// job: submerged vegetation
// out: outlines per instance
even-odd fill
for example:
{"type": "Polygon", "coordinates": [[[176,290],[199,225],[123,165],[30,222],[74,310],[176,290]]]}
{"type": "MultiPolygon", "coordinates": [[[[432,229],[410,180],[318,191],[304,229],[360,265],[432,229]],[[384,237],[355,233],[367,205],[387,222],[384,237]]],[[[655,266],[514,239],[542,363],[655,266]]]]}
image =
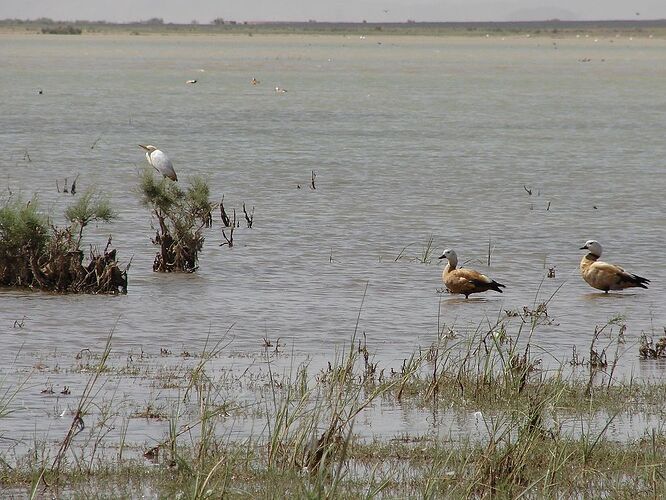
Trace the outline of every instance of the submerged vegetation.
{"type": "Polygon", "coordinates": [[[37,200],[33,199],[26,203],[16,199],[10,199],[0,209],[0,286],[26,287],[57,292],[86,293],[127,293],[127,268],[121,271],[116,260],[116,250],[110,250],[111,240],[110,236],[103,252],[91,246],[87,263],[81,245],[84,229],[90,222],[110,222],[115,216],[106,199],[99,196],[93,191],[88,191],[66,210],[65,215],[70,224],[64,227],[57,227],[51,224],[47,216],[39,211],[37,200]]]}
{"type": "MultiPolygon", "coordinates": [[[[624,416],[661,414],[666,384],[617,380],[613,374],[613,360],[602,364],[596,360],[624,340],[622,319],[614,318],[592,334],[589,358],[563,362],[553,370],[544,368],[531,338],[548,313],[540,306],[527,318],[504,313],[496,322],[483,326],[466,338],[444,325],[432,345],[414,352],[397,367],[379,365],[365,336],[359,341],[355,332],[350,343],[321,369],[308,362],[281,364],[280,343],[264,339],[264,369],[239,373],[216,369],[229,344],[226,334],[216,342],[208,340],[201,351],[182,353],[172,372],[149,371],[149,356],[113,358],[110,337],[103,349],[89,355],[85,364],[77,358],[78,370],[90,375],[63,441],[11,460],[7,455],[0,462],[0,478],[4,487],[20,493],[90,496],[111,487],[121,496],[144,494],[176,498],[269,497],[348,498],[352,497],[451,498],[625,497],[634,495],[660,497],[666,494],[665,433],[661,428],[646,429],[642,436],[617,439],[608,435],[613,423],[624,416]],[[106,377],[145,376],[150,384],[173,392],[175,396],[134,408],[131,418],[151,419],[164,429],[164,438],[146,445],[125,442],[129,420],[121,422],[120,442],[113,445],[106,437],[117,423],[117,404],[98,395],[106,377]],[[422,433],[371,437],[373,419],[389,408],[423,412],[431,418],[422,433]],[[443,417],[463,423],[460,435],[442,432],[443,417]],[[246,397],[232,396],[240,384],[246,397]],[[601,336],[607,344],[599,355],[601,336]]],[[[160,365],[171,357],[170,350],[160,349],[160,365]]]]}
{"type": "Polygon", "coordinates": [[[140,174],[140,191],[142,203],[150,209],[158,224],[157,232],[152,242],[160,248],[156,255],[152,269],[157,272],[195,272],[198,266],[198,255],[204,244],[203,228],[211,225],[214,206],[209,200],[210,192],[208,184],[202,178],[194,177],[186,190],[181,189],[178,184],[168,179],[154,176],[151,169],[147,168],[140,174]]]}

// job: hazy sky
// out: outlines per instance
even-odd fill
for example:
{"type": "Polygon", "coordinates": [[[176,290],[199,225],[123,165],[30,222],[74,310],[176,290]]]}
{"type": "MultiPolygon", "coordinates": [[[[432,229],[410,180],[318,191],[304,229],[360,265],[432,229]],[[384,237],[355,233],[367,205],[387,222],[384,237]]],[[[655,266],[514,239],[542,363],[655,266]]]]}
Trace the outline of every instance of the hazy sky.
{"type": "Polygon", "coordinates": [[[163,18],[165,22],[189,23],[194,20],[205,24],[218,17],[235,21],[300,20],[314,19],[320,21],[403,21],[410,19],[421,21],[481,21],[534,20],[556,18],[574,20],[619,19],[651,19],[666,18],[666,0],[405,0],[157,0],[0,0],[0,18],[27,18],[48,17],[59,20],[103,20],[120,22],[141,20],[156,17],[163,18]]]}

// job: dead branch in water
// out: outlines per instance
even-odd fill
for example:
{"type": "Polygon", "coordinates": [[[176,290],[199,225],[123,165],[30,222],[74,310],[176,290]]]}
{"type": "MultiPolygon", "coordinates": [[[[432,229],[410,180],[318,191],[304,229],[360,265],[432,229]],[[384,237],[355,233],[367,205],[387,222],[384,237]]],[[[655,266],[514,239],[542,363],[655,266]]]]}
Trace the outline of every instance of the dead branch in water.
{"type": "Polygon", "coordinates": [[[61,192],[61,189],[60,191],[59,181],[60,180],[56,179],[56,188],[58,193],[70,193],[71,195],[75,195],[76,193],[76,183],[80,174],[77,174],[70,187],[68,182],[68,178],[64,178],[64,184],[61,192]]]}
{"type": "Polygon", "coordinates": [[[220,213],[222,221],[225,227],[230,227],[230,220],[225,210],[223,202],[224,200],[224,196],[223,196],[220,202],[220,213]]]}
{"type": "Polygon", "coordinates": [[[230,248],[232,248],[234,243],[233,240],[233,234],[235,229],[237,225],[236,216],[236,212],[234,208],[233,213],[233,219],[232,223],[230,227],[230,232],[228,237],[223,228],[222,230],[222,235],[226,241],[220,244],[219,246],[223,246],[227,245],[230,248]]]}
{"type": "Polygon", "coordinates": [[[311,172],[311,189],[316,190],[315,181],[317,175],[315,171],[313,169],[311,172]]]}
{"type": "Polygon", "coordinates": [[[245,203],[244,202],[242,206],[247,226],[248,228],[252,228],[255,207],[253,206],[250,214],[248,216],[248,212],[247,212],[245,203]]]}

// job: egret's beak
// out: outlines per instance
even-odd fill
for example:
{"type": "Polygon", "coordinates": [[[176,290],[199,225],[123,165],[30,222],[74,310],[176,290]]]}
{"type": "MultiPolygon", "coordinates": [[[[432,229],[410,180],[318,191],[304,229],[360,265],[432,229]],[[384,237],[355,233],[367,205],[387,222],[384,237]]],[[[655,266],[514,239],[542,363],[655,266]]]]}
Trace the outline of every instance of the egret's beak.
{"type": "Polygon", "coordinates": [[[579,250],[588,249],[588,247],[587,246],[583,246],[579,248],[581,249],[579,250]]]}
{"type": "Polygon", "coordinates": [[[138,146],[142,148],[147,151],[148,151],[148,149],[145,145],[139,144],[138,146]]]}
{"type": "Polygon", "coordinates": [[[441,256],[437,258],[439,259],[444,259],[445,257],[445,255],[441,255],[441,256]]]}

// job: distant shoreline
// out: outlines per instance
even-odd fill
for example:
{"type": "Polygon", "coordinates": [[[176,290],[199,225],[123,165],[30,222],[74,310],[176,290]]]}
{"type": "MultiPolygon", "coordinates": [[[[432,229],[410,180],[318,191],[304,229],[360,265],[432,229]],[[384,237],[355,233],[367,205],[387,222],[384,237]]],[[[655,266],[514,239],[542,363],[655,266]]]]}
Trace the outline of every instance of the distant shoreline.
{"type": "Polygon", "coordinates": [[[450,36],[476,36],[497,35],[508,36],[525,35],[553,37],[563,37],[579,34],[618,36],[624,35],[666,37],[666,19],[652,20],[576,21],[549,20],[543,21],[489,22],[419,22],[413,21],[396,23],[362,22],[333,23],[329,22],[240,22],[219,20],[217,24],[180,24],[164,23],[158,18],[149,21],[130,23],[115,23],[84,21],[56,21],[48,19],[28,20],[5,19],[0,21],[0,33],[28,34],[47,33],[68,35],[87,34],[106,34],[123,33],[137,35],[164,34],[227,34],[252,35],[272,34],[381,35],[450,36]]]}

